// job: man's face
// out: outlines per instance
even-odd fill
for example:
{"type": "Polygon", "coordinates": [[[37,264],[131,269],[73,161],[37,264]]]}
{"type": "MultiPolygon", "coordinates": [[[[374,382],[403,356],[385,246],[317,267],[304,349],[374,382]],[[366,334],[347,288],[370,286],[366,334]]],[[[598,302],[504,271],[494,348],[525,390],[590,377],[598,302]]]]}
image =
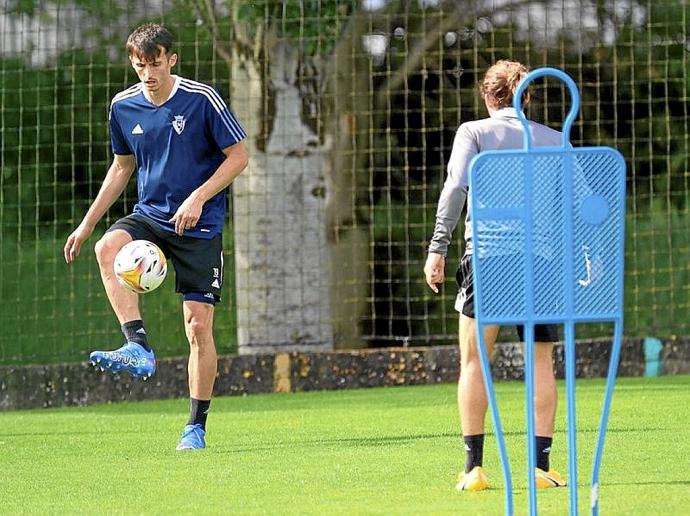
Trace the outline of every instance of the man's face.
{"type": "Polygon", "coordinates": [[[134,69],[148,91],[156,91],[166,84],[171,75],[171,70],[177,60],[177,55],[173,52],[169,57],[164,48],[159,46],[160,54],[152,60],[148,60],[142,56],[134,55],[130,55],[130,60],[134,69]]]}

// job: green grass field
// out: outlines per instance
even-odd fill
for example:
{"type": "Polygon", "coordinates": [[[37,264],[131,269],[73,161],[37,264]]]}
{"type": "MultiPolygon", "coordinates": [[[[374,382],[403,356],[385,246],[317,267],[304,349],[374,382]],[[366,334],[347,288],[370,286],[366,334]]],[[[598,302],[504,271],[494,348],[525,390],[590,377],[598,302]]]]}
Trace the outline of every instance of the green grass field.
{"type": "MultiPolygon", "coordinates": [[[[484,493],[455,493],[454,479],[464,460],[458,432],[454,385],[215,398],[208,424],[208,449],[198,452],[173,451],[186,416],[187,400],[127,403],[68,409],[36,410],[0,414],[0,489],[3,513],[62,514],[66,513],[175,514],[207,513],[300,514],[502,514],[504,493],[494,438],[488,437],[484,459],[494,488],[484,493]]],[[[690,377],[663,377],[656,379],[619,379],[612,409],[601,477],[601,514],[687,514],[690,500],[689,432],[690,377]]],[[[522,383],[499,383],[497,391],[513,467],[517,515],[526,513],[525,443],[522,383]]],[[[578,386],[580,498],[582,514],[588,514],[590,469],[603,389],[602,380],[580,380],[578,386]]],[[[564,401],[561,397],[551,466],[567,474],[564,401]]],[[[568,490],[541,491],[538,500],[540,514],[567,514],[568,490]]]]}

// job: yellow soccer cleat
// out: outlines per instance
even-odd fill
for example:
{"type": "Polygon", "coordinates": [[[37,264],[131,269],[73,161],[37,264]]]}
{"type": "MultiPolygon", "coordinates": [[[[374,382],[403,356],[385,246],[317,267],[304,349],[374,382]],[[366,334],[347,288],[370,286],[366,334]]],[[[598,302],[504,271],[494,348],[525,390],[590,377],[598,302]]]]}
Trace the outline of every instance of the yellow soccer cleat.
{"type": "Polygon", "coordinates": [[[468,473],[462,472],[458,478],[458,482],[456,486],[456,490],[461,491],[480,491],[488,489],[489,487],[488,479],[482,467],[476,466],[468,473]]]}
{"type": "Polygon", "coordinates": [[[535,468],[536,485],[537,489],[543,489],[559,487],[563,487],[567,485],[566,480],[562,478],[560,474],[556,471],[552,469],[546,472],[539,468],[535,468]]]}

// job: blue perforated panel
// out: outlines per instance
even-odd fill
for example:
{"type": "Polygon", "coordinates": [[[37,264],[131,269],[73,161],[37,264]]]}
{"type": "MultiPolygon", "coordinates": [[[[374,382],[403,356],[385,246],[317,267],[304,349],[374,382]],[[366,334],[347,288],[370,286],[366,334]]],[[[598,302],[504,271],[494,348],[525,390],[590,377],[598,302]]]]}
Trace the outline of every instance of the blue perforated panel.
{"type": "Polygon", "coordinates": [[[470,172],[470,188],[475,258],[475,288],[480,294],[475,301],[475,312],[485,323],[562,322],[572,319],[579,321],[610,319],[618,316],[622,309],[622,287],[625,192],[625,164],[619,153],[611,148],[534,148],[529,151],[494,151],[481,153],[473,161],[470,172]]]}

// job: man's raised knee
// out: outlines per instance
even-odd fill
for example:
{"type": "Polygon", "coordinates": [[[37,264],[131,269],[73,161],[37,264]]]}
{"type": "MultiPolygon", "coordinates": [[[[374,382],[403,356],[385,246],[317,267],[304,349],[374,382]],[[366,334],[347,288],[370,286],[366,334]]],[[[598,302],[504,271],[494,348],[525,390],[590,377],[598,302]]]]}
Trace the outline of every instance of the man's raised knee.
{"type": "Polygon", "coordinates": [[[105,234],[95,245],[94,249],[98,263],[101,267],[106,266],[111,267],[119,250],[127,243],[133,239],[124,231],[113,231],[105,234]]]}
{"type": "Polygon", "coordinates": [[[102,265],[113,263],[116,255],[119,250],[119,248],[106,233],[95,245],[94,249],[98,263],[102,265]]]}

